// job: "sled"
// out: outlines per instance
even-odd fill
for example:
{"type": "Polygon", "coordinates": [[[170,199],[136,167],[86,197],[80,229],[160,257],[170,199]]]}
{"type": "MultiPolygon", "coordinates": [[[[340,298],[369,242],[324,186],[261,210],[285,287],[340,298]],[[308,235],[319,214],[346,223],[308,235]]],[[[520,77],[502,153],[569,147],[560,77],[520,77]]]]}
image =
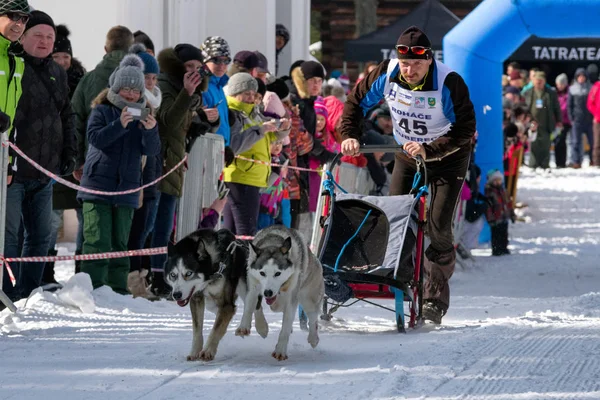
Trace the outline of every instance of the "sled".
{"type": "MultiPolygon", "coordinates": [[[[412,189],[408,195],[382,197],[348,193],[335,181],[336,166],[342,156],[338,155],[331,164],[326,164],[323,179],[323,192],[317,209],[321,218],[316,218],[312,243],[317,243],[316,253],[323,266],[325,290],[322,319],[329,320],[339,308],[352,306],[360,301],[394,312],[397,332],[406,332],[406,327],[414,328],[421,318],[423,301],[424,226],[426,221],[427,173],[425,163],[420,156],[415,159],[417,170],[412,189]],[[377,303],[372,299],[394,299],[394,309],[377,303]],[[407,302],[408,313],[404,310],[407,302]]],[[[362,146],[360,153],[387,153],[403,151],[401,146],[362,146]]],[[[302,311],[300,310],[301,327],[305,325],[302,311]]]]}

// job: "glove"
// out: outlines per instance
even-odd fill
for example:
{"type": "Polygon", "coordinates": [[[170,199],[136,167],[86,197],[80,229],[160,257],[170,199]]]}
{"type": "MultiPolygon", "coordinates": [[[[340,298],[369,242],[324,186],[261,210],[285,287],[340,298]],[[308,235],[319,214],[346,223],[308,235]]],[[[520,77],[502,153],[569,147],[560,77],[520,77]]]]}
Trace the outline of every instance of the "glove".
{"type": "Polygon", "coordinates": [[[227,167],[232,164],[235,159],[235,155],[232,149],[228,146],[226,147],[225,147],[224,151],[225,167],[227,167]]]}
{"type": "Polygon", "coordinates": [[[59,175],[61,176],[65,176],[70,175],[75,171],[76,161],[75,157],[67,157],[62,160],[60,168],[60,172],[59,175]]]}
{"type": "Polygon", "coordinates": [[[197,138],[205,134],[211,128],[210,124],[203,122],[199,120],[194,120],[191,124],[185,139],[186,143],[186,153],[190,153],[193,146],[197,138]]]}
{"type": "Polygon", "coordinates": [[[10,116],[5,113],[1,111],[0,112],[0,133],[7,131],[9,128],[11,123],[10,116]]]}

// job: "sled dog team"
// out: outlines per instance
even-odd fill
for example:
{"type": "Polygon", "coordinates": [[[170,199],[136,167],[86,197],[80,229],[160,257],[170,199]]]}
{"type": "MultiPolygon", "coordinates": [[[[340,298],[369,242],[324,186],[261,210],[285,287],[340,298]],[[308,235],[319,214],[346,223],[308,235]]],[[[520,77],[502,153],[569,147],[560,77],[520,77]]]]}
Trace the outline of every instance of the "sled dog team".
{"type": "Polygon", "coordinates": [[[253,316],[255,329],[261,337],[266,338],[269,328],[262,309],[263,298],[272,311],[283,313],[282,327],[272,356],[278,360],[288,359],[287,349],[292,327],[299,305],[301,305],[308,319],[308,342],[314,349],[318,344],[318,320],[324,296],[323,273],[321,263],[311,251],[300,233],[282,226],[272,226],[259,232],[249,246],[237,241],[234,235],[228,230],[215,231],[206,229],[196,231],[168,248],[168,257],[165,267],[165,280],[172,288],[172,296],[179,306],[184,307],[189,304],[192,316],[193,334],[192,348],[187,360],[213,360],[217,352],[219,343],[225,334],[236,311],[236,300],[238,296],[244,301],[243,313],[240,323],[235,332],[236,336],[248,336],[251,330],[253,316]],[[203,336],[204,312],[206,308],[216,314],[214,325],[205,343],[203,336]]]}

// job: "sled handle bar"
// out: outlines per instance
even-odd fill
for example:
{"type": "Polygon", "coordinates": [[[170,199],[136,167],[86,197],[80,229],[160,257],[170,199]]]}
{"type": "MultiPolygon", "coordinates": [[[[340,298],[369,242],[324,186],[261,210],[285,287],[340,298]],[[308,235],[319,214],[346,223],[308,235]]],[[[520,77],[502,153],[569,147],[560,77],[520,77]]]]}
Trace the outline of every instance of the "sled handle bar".
{"type": "MultiPolygon", "coordinates": [[[[359,149],[359,153],[365,154],[380,153],[396,153],[400,152],[408,155],[401,145],[395,144],[397,145],[361,145],[359,149]]],[[[416,162],[418,172],[422,172],[422,177],[423,185],[426,186],[428,185],[428,176],[425,161],[419,154],[415,157],[409,156],[409,157],[413,158],[416,162]]],[[[329,169],[331,170],[338,164],[339,164],[343,155],[340,153],[338,153],[329,165],[329,169]]]]}

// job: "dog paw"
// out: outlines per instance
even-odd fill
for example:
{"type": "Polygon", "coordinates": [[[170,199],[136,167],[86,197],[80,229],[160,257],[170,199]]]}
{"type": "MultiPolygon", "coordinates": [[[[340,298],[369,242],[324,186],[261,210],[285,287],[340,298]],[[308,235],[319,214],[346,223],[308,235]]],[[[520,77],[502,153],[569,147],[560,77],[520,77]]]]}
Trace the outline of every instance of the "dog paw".
{"type": "Polygon", "coordinates": [[[244,327],[238,327],[235,332],[235,336],[245,337],[250,335],[250,328],[244,327]]]}
{"type": "Polygon", "coordinates": [[[187,361],[197,361],[201,359],[200,353],[195,353],[187,356],[187,361]]]}
{"type": "Polygon", "coordinates": [[[284,361],[288,359],[288,357],[286,353],[284,351],[283,353],[276,351],[274,351],[271,356],[279,361],[284,361]]]}
{"type": "Polygon", "coordinates": [[[202,350],[199,355],[200,359],[203,361],[210,361],[214,360],[216,353],[216,349],[207,349],[209,348],[202,350]]]}
{"type": "Polygon", "coordinates": [[[312,348],[316,348],[319,342],[318,332],[310,332],[308,336],[308,342],[311,346],[312,348]]]}

